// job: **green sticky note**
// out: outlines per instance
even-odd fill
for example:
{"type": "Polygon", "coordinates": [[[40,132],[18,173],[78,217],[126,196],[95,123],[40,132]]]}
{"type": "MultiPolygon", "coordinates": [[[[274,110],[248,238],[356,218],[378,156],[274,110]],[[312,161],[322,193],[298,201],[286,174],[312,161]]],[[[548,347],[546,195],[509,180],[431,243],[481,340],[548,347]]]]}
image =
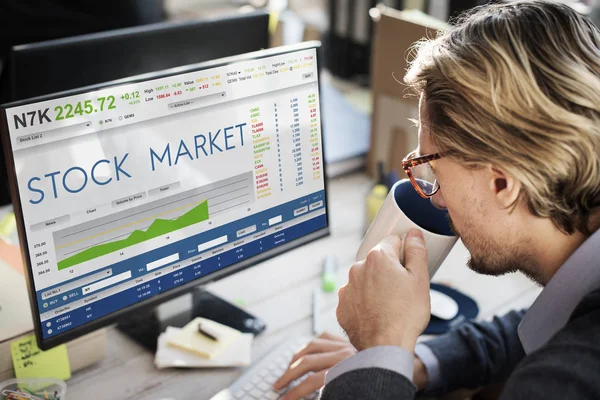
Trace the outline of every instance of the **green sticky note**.
{"type": "Polygon", "coordinates": [[[17,378],[55,378],[63,380],[68,380],[71,376],[71,372],[66,345],[61,345],[46,351],[39,350],[34,334],[11,342],[11,352],[15,374],[17,378]]]}

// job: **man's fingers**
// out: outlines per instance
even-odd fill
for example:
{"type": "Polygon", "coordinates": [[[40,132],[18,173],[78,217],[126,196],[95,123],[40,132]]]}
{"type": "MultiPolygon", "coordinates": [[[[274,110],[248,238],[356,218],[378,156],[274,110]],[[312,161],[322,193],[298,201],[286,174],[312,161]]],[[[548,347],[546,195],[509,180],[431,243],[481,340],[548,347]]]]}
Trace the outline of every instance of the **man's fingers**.
{"type": "Polygon", "coordinates": [[[302,376],[301,371],[297,369],[288,368],[284,374],[272,385],[275,390],[279,390],[287,386],[294,380],[302,376]]]}
{"type": "Polygon", "coordinates": [[[294,356],[290,362],[290,365],[297,361],[300,358],[308,354],[323,353],[334,351],[348,346],[348,342],[346,341],[333,340],[317,338],[309,343],[298,352],[294,356]]]}
{"type": "Polygon", "coordinates": [[[423,235],[419,229],[411,229],[405,237],[404,252],[405,268],[412,274],[425,278],[425,274],[429,278],[428,270],[427,266],[428,262],[428,257],[423,235]]]}
{"type": "Polygon", "coordinates": [[[337,363],[347,357],[345,352],[342,350],[337,350],[339,351],[319,354],[310,354],[303,357],[298,360],[293,364],[289,368],[274,384],[273,387],[278,390],[286,386],[291,382],[301,377],[307,373],[319,371],[333,367],[337,363]]]}
{"type": "Polygon", "coordinates": [[[382,239],[375,248],[376,250],[379,246],[380,251],[381,249],[384,253],[388,254],[398,260],[400,259],[400,250],[402,246],[402,240],[398,236],[394,235],[389,235],[382,239]]]}
{"type": "Polygon", "coordinates": [[[307,378],[301,383],[286,393],[282,400],[297,400],[304,396],[306,396],[320,389],[324,384],[326,369],[313,374],[307,378]]]}
{"type": "Polygon", "coordinates": [[[318,338],[330,340],[335,341],[340,341],[346,343],[348,343],[347,339],[339,336],[334,335],[328,332],[322,332],[318,337],[318,338]]]}
{"type": "Polygon", "coordinates": [[[348,313],[351,312],[351,303],[350,305],[351,297],[350,293],[352,291],[349,283],[339,288],[338,293],[338,304],[336,308],[336,318],[339,324],[347,334],[347,327],[346,325],[350,316],[348,313]]]}

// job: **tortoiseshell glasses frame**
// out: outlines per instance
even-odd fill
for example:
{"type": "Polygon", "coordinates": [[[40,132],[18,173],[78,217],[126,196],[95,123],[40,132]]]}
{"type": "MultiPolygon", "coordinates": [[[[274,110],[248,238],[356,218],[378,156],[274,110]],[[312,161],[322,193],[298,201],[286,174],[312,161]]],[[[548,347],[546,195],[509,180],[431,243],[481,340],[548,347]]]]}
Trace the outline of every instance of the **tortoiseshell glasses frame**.
{"type": "Polygon", "coordinates": [[[431,167],[430,162],[444,157],[439,153],[430,154],[416,157],[416,150],[408,154],[402,161],[402,167],[409,178],[414,188],[421,197],[425,198],[429,198],[436,194],[440,187],[434,172],[431,167]],[[421,166],[420,170],[423,174],[430,173],[430,179],[426,179],[418,173],[414,173],[413,168],[421,166]]]}

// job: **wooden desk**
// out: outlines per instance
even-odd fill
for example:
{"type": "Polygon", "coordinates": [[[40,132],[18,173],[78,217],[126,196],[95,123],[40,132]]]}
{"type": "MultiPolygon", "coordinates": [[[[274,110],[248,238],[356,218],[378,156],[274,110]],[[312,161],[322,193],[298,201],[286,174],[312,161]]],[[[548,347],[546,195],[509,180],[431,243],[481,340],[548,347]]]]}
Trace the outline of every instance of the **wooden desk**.
{"type": "MultiPolygon", "coordinates": [[[[332,235],[289,252],[209,286],[210,290],[229,300],[244,298],[249,311],[265,320],[268,325],[267,331],[254,341],[253,360],[259,359],[280,342],[292,335],[311,335],[312,290],[320,284],[320,275],[323,257],[328,254],[336,255],[340,266],[340,284],[345,281],[364,232],[364,199],[372,184],[364,174],[357,174],[332,180],[329,185],[329,207],[332,235]]],[[[208,399],[231,383],[244,371],[240,368],[184,370],[173,369],[159,370],[154,367],[153,355],[113,328],[107,330],[107,356],[103,361],[74,375],[68,382],[68,399],[101,399],[149,399],[208,399]]],[[[496,278],[477,275],[464,266],[469,254],[459,242],[433,280],[454,286],[476,299],[480,306],[482,319],[513,308],[528,306],[539,292],[537,286],[521,275],[517,274],[496,278]]],[[[342,334],[335,318],[337,294],[323,295],[322,308],[322,328],[331,332],[342,334]]]]}

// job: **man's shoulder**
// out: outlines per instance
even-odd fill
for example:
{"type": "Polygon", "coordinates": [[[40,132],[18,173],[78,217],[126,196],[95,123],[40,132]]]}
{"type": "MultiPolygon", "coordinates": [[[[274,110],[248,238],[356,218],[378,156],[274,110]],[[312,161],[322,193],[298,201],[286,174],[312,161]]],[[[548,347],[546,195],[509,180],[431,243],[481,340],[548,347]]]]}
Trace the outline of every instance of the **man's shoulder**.
{"type": "Polygon", "coordinates": [[[505,387],[502,398],[509,399],[543,398],[548,399],[600,399],[600,382],[597,378],[597,368],[600,363],[600,310],[600,288],[586,296],[579,304],[566,325],[543,347],[524,358],[511,375],[505,387]]]}
{"type": "MultiPolygon", "coordinates": [[[[572,314],[567,325],[567,326],[571,323],[575,322],[583,318],[589,318],[594,315],[598,315],[600,311],[600,288],[598,288],[586,295],[578,305],[572,314]]],[[[596,323],[600,323],[600,320],[596,319],[596,323]]]]}
{"type": "Polygon", "coordinates": [[[600,331],[600,287],[586,295],[578,305],[571,315],[567,323],[549,342],[546,346],[558,346],[582,344],[588,344],[592,345],[599,350],[600,356],[600,342],[598,342],[600,331]]]}

